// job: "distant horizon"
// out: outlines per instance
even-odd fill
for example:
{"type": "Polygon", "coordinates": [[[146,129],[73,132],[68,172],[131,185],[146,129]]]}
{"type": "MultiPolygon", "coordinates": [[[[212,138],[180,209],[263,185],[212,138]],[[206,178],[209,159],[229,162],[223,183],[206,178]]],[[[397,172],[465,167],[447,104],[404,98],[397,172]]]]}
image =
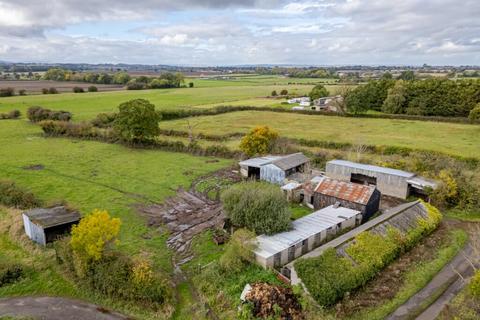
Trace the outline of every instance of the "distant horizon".
{"type": "Polygon", "coordinates": [[[0,0],[0,61],[31,61],[41,63],[73,63],[78,62],[91,64],[116,63],[154,65],[193,66],[278,65],[329,66],[359,65],[372,66],[414,66],[426,64],[434,66],[480,66],[480,0],[465,0],[460,4],[455,0],[407,0],[400,2],[385,0],[176,0],[138,0],[134,2],[123,0],[56,0],[45,3],[31,0],[0,0]]]}

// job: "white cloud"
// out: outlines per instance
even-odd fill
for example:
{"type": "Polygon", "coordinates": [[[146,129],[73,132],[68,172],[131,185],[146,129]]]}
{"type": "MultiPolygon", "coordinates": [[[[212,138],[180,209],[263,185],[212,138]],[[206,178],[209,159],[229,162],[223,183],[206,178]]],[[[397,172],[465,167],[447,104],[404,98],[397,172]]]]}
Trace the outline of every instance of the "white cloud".
{"type": "Polygon", "coordinates": [[[188,39],[188,36],[185,34],[176,34],[172,36],[168,35],[163,36],[160,40],[160,44],[164,45],[177,46],[182,45],[186,43],[188,39]]]}

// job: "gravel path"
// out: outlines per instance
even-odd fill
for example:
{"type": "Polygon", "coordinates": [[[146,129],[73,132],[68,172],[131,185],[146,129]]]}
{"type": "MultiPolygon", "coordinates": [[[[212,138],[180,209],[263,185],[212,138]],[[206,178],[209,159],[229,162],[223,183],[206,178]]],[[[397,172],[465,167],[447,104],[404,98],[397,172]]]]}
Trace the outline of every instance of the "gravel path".
{"type": "Polygon", "coordinates": [[[474,271],[470,263],[466,260],[465,256],[469,257],[474,261],[480,262],[480,257],[472,257],[473,253],[471,246],[468,243],[465,248],[449,263],[421,290],[414,295],[404,304],[386,318],[388,320],[401,320],[410,319],[412,315],[416,314],[420,311],[421,306],[428,302],[431,297],[437,294],[441,291],[441,295],[422,312],[416,319],[421,320],[428,320],[435,319],[439,314],[447,303],[464,287],[465,283],[459,276],[457,272],[461,274],[465,279],[473,275],[474,271]]]}
{"type": "Polygon", "coordinates": [[[9,316],[30,317],[34,319],[57,320],[123,320],[132,319],[117,313],[108,311],[100,307],[83,301],[56,297],[20,297],[16,298],[0,299],[0,316],[9,316]]]}

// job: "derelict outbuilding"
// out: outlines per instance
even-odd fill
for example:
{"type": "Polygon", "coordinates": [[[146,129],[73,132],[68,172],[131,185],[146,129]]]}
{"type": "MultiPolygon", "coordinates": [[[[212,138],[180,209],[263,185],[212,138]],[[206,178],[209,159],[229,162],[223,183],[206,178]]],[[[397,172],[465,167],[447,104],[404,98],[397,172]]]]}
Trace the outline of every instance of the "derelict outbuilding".
{"type": "Polygon", "coordinates": [[[70,232],[72,225],[76,224],[80,221],[81,215],[77,212],[73,212],[62,206],[51,208],[37,208],[23,213],[24,228],[27,235],[33,241],[45,246],[47,243],[55,241],[58,237],[70,232]]]}
{"type": "Polygon", "coordinates": [[[381,195],[375,186],[370,185],[366,185],[349,182],[323,177],[314,190],[314,196],[313,205],[316,210],[338,203],[344,207],[360,211],[362,214],[364,222],[368,220],[372,215],[376,213],[379,209],[381,195]]]}

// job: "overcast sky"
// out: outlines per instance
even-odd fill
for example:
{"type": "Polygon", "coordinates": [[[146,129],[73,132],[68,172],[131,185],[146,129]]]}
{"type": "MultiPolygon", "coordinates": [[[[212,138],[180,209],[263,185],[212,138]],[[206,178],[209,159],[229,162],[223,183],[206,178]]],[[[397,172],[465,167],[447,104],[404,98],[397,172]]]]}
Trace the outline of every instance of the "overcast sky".
{"type": "Polygon", "coordinates": [[[323,65],[356,64],[420,65],[424,63],[435,65],[480,65],[480,0],[326,0],[322,1],[246,0],[6,0],[0,0],[0,60],[16,62],[56,62],[125,63],[192,65],[277,64],[323,65]]]}

